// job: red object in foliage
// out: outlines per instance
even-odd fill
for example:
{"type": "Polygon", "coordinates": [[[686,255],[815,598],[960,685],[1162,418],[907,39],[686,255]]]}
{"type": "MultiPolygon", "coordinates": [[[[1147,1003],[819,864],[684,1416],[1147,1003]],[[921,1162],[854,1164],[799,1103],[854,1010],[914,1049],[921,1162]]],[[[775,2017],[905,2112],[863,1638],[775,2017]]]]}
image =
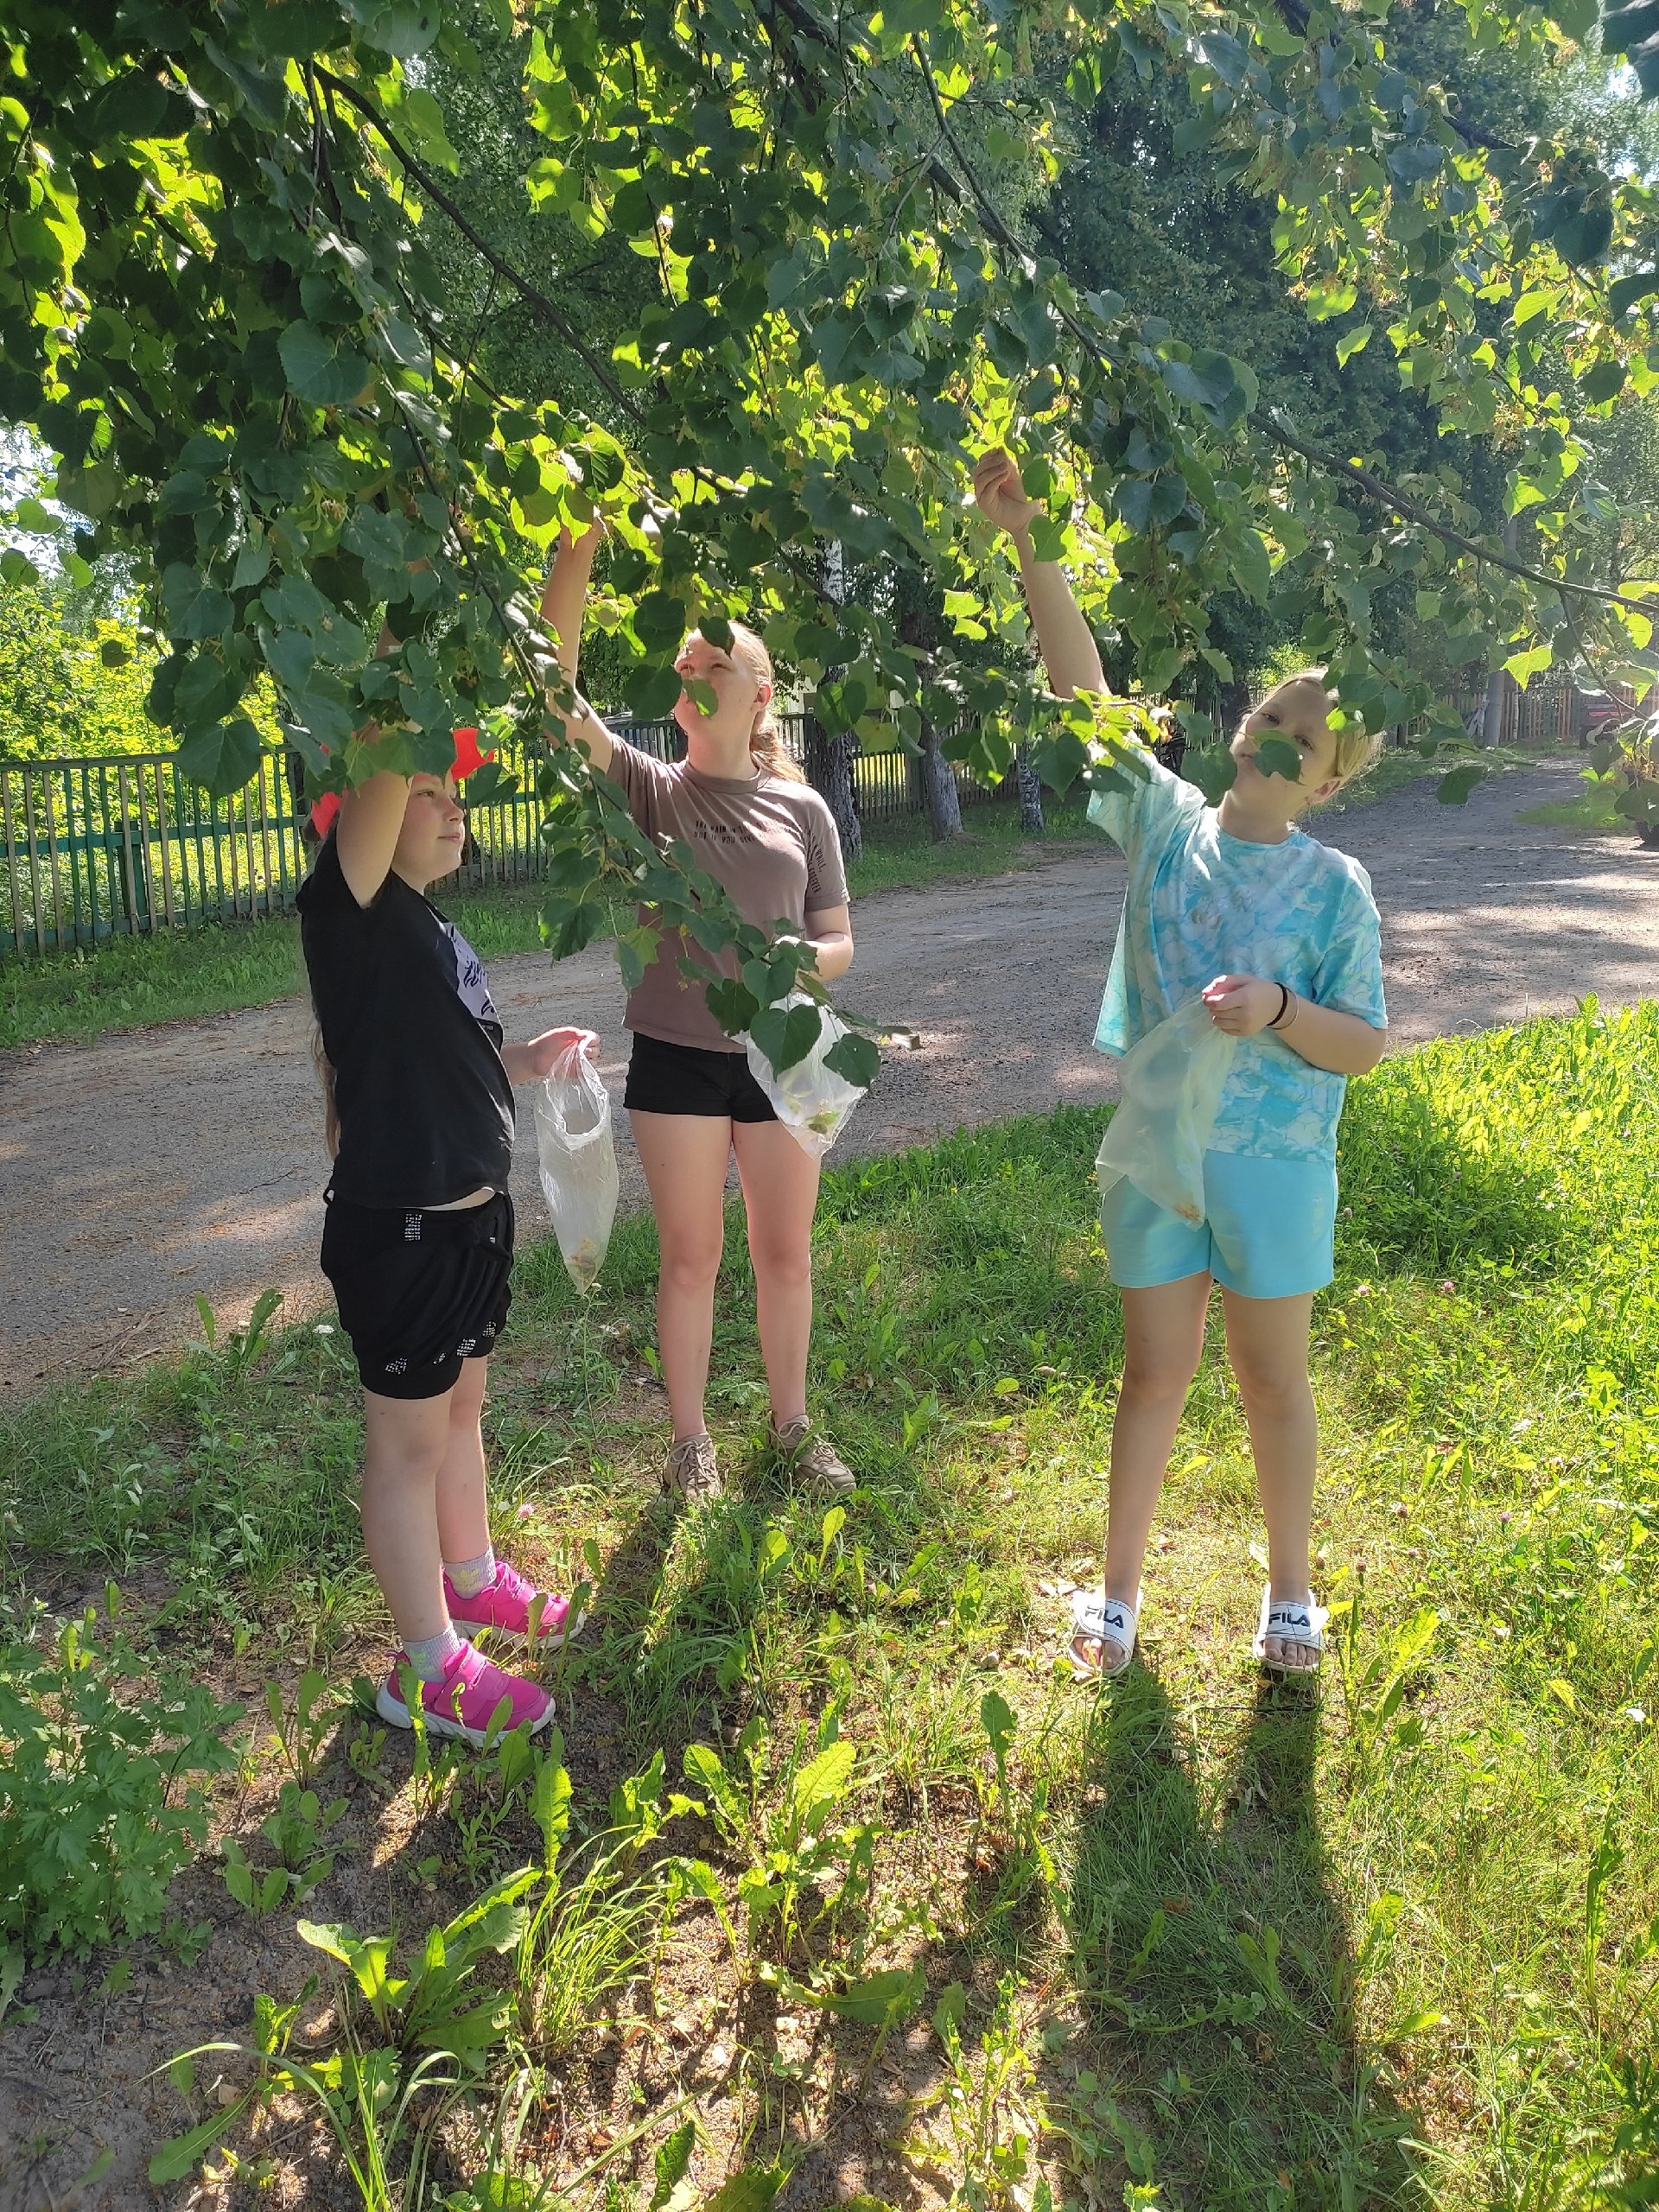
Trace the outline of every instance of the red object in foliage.
{"type": "MultiPolygon", "coordinates": [[[[465,726],[454,730],[454,753],[452,772],[458,785],[495,758],[494,753],[481,753],[477,744],[477,726],[465,726]]],[[[313,804],[310,817],[313,830],[320,842],[327,836],[338,816],[340,804],[340,793],[329,792],[322,794],[313,804]]]]}

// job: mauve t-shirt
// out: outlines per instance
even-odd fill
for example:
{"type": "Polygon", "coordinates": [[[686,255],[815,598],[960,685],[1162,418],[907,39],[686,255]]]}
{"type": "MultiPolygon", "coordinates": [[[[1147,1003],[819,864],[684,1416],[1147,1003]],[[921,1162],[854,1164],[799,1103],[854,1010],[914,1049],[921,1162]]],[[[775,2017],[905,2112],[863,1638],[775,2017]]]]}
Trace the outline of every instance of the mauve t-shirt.
{"type": "MultiPolygon", "coordinates": [[[[848,893],[836,829],[826,803],[812,787],[762,772],[751,779],[718,779],[702,773],[685,762],[666,764],[619,740],[607,773],[624,792],[637,825],[659,843],[682,842],[690,848],[696,864],[721,884],[747,923],[772,931],[803,928],[806,914],[847,905],[848,893]]],[[[689,981],[680,973],[680,957],[687,955],[712,981],[717,974],[736,975],[736,957],[730,950],[715,959],[679,931],[664,931],[655,960],[627,1001],[625,1020],[629,1030],[665,1041],[707,1050],[741,1052],[745,1046],[723,1031],[708,1007],[702,983],[689,981]]],[[[650,910],[641,908],[641,920],[654,918],[650,910]]]]}

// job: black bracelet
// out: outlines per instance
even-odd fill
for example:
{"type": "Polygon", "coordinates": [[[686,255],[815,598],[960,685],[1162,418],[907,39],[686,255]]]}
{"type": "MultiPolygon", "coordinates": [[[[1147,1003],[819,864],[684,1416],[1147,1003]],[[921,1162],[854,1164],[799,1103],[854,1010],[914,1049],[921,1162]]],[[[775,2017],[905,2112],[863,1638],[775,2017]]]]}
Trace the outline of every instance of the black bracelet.
{"type": "Polygon", "coordinates": [[[1276,1030],[1283,1021],[1289,1007],[1291,995],[1287,986],[1281,982],[1279,987],[1281,994],[1281,1005],[1275,1015],[1266,1027],[1276,1030]]]}

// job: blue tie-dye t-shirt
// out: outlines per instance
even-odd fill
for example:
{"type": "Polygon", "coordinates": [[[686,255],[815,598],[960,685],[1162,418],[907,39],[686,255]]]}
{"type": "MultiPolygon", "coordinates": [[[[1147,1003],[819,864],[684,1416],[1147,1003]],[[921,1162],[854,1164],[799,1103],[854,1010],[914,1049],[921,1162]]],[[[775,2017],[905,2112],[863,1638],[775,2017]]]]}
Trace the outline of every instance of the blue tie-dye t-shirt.
{"type": "MultiPolygon", "coordinates": [[[[1149,760],[1147,778],[1126,791],[1098,790],[1090,801],[1089,817],[1121,847],[1129,865],[1128,886],[1095,1040],[1099,1050],[1117,1057],[1224,973],[1254,975],[1282,984],[1316,1004],[1356,1015],[1379,1028],[1386,1025],[1378,915],[1364,868],[1296,829],[1278,844],[1258,844],[1228,835],[1199,791],[1149,760]]],[[[1240,1039],[1210,1143],[1214,1150],[1258,1157],[1332,1160],[1347,1078],[1314,1067],[1275,1035],[1267,1031],[1240,1039]]]]}

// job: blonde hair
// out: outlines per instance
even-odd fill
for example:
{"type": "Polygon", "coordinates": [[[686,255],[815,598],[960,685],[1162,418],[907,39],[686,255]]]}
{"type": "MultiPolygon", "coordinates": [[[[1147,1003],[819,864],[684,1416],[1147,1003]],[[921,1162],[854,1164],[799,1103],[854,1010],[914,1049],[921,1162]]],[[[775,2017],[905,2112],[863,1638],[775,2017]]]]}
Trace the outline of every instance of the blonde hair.
{"type": "MultiPolygon", "coordinates": [[[[1362,775],[1376,761],[1382,747],[1382,734],[1370,733],[1359,723],[1351,721],[1332,733],[1335,742],[1332,772],[1339,785],[1345,785],[1362,775]]],[[[1281,693],[1300,684],[1317,685],[1323,692],[1330,711],[1339,708],[1338,694],[1331,683],[1327,668],[1314,665],[1292,672],[1274,683],[1258,703],[1258,708],[1281,693]]]]}
{"type": "MultiPolygon", "coordinates": [[[[783,780],[804,783],[808,779],[787,747],[770,699],[760,710],[749,740],[750,754],[764,772],[783,780]]],[[[748,626],[734,621],[730,624],[734,646],[741,650],[747,666],[759,683],[773,683],[772,661],[761,639],[748,626]]]]}

